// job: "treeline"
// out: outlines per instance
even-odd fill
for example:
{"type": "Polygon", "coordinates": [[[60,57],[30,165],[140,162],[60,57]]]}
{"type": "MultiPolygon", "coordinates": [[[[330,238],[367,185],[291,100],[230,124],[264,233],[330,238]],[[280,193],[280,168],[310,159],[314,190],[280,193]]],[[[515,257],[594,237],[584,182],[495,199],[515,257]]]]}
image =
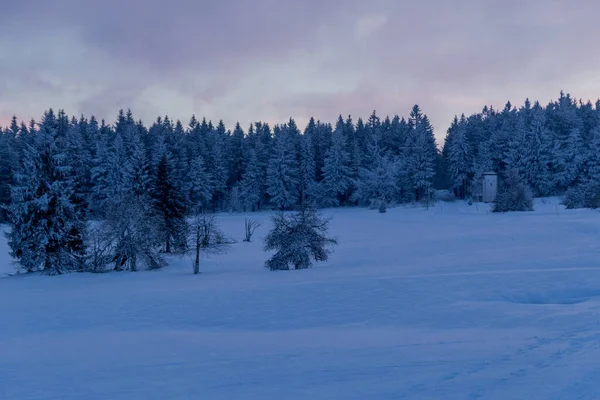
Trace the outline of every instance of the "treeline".
{"type": "MultiPolygon", "coordinates": [[[[384,213],[389,204],[431,200],[433,189],[451,189],[458,198],[478,198],[481,194],[483,173],[493,171],[499,173],[505,193],[499,198],[515,200],[529,209],[528,192],[538,196],[563,195],[568,207],[600,207],[600,103],[579,102],[561,92],[560,97],[545,106],[527,101],[517,109],[509,103],[500,111],[487,106],[479,113],[454,118],[441,151],[436,147],[432,126],[417,104],[407,117],[380,118],[374,111],[367,120],[338,117],[334,125],[311,119],[302,132],[293,119],[272,127],[259,121],[244,129],[238,124],[229,131],[221,120],[216,124],[193,116],[186,126],[167,117],[159,118],[148,128],[128,111],[121,110],[112,125],[92,117],[69,118],[64,111],[47,110],[39,121],[19,124],[16,116],[0,136],[0,218],[11,226],[8,236],[12,254],[27,271],[136,269],[138,264],[155,269],[165,264],[161,254],[190,250],[190,220],[212,220],[196,216],[216,211],[303,210],[310,207],[371,206],[384,213]]],[[[509,203],[496,209],[512,210],[509,203]]],[[[196,227],[196,233],[207,227],[196,227]]]]}
{"type": "Polygon", "coordinates": [[[447,172],[449,185],[460,198],[479,197],[482,193],[482,177],[484,172],[493,171],[499,173],[501,178],[512,173],[538,197],[564,194],[564,202],[568,208],[600,207],[600,101],[595,103],[578,101],[561,91],[559,98],[543,107],[539,102],[532,103],[527,99],[522,107],[516,108],[509,103],[501,110],[486,107],[479,113],[466,117],[455,118],[447,134],[443,150],[444,168],[447,172]]]}
{"type": "MultiPolygon", "coordinates": [[[[339,117],[335,126],[311,119],[302,133],[293,119],[282,125],[252,124],[245,132],[239,124],[228,131],[222,121],[217,124],[192,117],[187,126],[166,117],[157,119],[148,129],[129,112],[120,111],[114,124],[99,122],[93,117],[69,118],[64,111],[47,110],[39,121],[18,124],[16,117],[0,138],[0,195],[4,220],[10,223],[9,243],[14,256],[27,271],[45,270],[59,272],[64,269],[86,269],[86,257],[104,248],[111,249],[107,257],[117,268],[136,269],[139,263],[156,269],[163,264],[161,253],[185,250],[188,243],[188,217],[208,211],[253,211],[265,209],[291,210],[308,206],[327,207],[370,204],[385,208],[390,202],[409,202],[429,199],[437,168],[442,164],[429,119],[415,105],[408,119],[397,117],[381,120],[374,111],[367,121],[339,117]]],[[[93,265],[102,264],[96,254],[93,265]]]]}

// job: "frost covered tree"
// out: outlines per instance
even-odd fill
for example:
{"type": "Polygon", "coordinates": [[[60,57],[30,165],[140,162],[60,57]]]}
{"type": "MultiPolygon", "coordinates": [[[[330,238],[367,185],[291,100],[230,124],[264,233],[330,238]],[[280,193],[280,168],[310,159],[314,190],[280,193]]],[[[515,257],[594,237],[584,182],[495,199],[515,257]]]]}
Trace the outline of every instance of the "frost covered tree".
{"type": "Polygon", "coordinates": [[[528,155],[528,159],[524,166],[524,179],[532,189],[534,195],[541,196],[547,196],[553,194],[554,181],[553,183],[552,169],[554,163],[553,156],[554,140],[552,134],[546,126],[546,119],[543,109],[536,103],[531,111],[531,122],[527,131],[526,140],[522,151],[528,155]]]}
{"type": "Polygon", "coordinates": [[[17,159],[14,149],[15,137],[8,130],[3,133],[0,128],[0,223],[6,222],[7,218],[7,212],[6,207],[10,204],[11,188],[13,177],[13,170],[15,167],[17,159]]]}
{"type": "Polygon", "coordinates": [[[428,198],[435,172],[437,150],[433,134],[433,130],[427,116],[422,113],[418,105],[415,105],[410,114],[410,131],[407,146],[407,165],[408,173],[415,191],[415,198],[417,201],[423,198],[428,198]]]}
{"type": "Polygon", "coordinates": [[[463,114],[460,121],[455,118],[453,125],[453,135],[448,137],[451,141],[448,145],[448,166],[450,175],[453,181],[453,188],[460,198],[465,198],[468,194],[469,184],[473,176],[473,150],[467,136],[466,127],[466,120],[463,114]]]}
{"type": "Polygon", "coordinates": [[[49,110],[45,114],[31,143],[25,146],[20,165],[14,176],[15,181],[11,193],[11,204],[9,208],[9,221],[10,229],[7,236],[12,255],[27,272],[39,271],[49,274],[60,274],[66,271],[81,269],[84,253],[83,243],[86,222],[79,213],[73,201],[75,197],[75,183],[68,163],[65,140],[59,137],[58,123],[53,111],[49,110]]]}
{"type": "Polygon", "coordinates": [[[558,171],[556,179],[560,187],[565,188],[579,184],[582,176],[582,171],[585,161],[585,145],[579,129],[572,129],[568,136],[561,142],[557,143],[555,147],[555,159],[557,163],[557,167],[558,171]]]}
{"type": "Polygon", "coordinates": [[[159,228],[163,236],[165,245],[164,250],[167,253],[171,253],[173,249],[177,251],[184,251],[186,244],[186,238],[188,226],[186,220],[186,207],[184,194],[176,184],[176,176],[173,162],[165,151],[160,158],[157,169],[151,193],[158,220],[160,221],[159,228]]]}
{"type": "Polygon", "coordinates": [[[300,206],[308,202],[315,203],[318,199],[319,195],[318,190],[318,186],[316,180],[316,164],[313,152],[312,138],[310,136],[303,135],[300,139],[299,170],[299,172],[300,206]]]}
{"type": "Polygon", "coordinates": [[[193,274],[200,274],[200,259],[202,253],[215,254],[224,253],[233,242],[225,236],[220,227],[213,213],[203,211],[195,214],[192,219],[189,240],[188,249],[193,252],[193,274]]]}
{"type": "Polygon", "coordinates": [[[188,199],[188,209],[189,209],[195,212],[208,206],[212,198],[213,189],[212,186],[212,178],[205,166],[204,160],[202,155],[197,155],[190,163],[186,187],[188,199]]]}
{"type": "Polygon", "coordinates": [[[242,176],[240,184],[240,195],[244,211],[248,210],[255,211],[259,209],[263,193],[264,181],[264,174],[259,160],[255,150],[250,148],[249,153],[249,159],[248,164],[242,176]]]}
{"type": "Polygon", "coordinates": [[[113,147],[117,159],[122,162],[116,167],[110,168],[108,175],[109,194],[105,200],[105,214],[102,223],[102,229],[105,233],[104,238],[111,250],[115,270],[124,270],[137,271],[141,266],[152,269],[160,268],[167,265],[160,252],[164,245],[164,237],[161,230],[161,221],[157,214],[152,201],[152,180],[149,163],[140,131],[132,123],[122,127],[123,140],[120,139],[121,135],[117,133],[113,147]]]}
{"type": "Polygon", "coordinates": [[[520,176],[519,172],[515,169],[507,170],[499,187],[497,195],[492,208],[493,213],[494,212],[527,211],[533,211],[533,198],[530,189],[520,176]]]}
{"type": "Polygon", "coordinates": [[[226,194],[227,190],[228,170],[226,156],[224,152],[224,141],[223,136],[217,136],[215,139],[215,143],[213,147],[211,161],[208,167],[208,169],[211,175],[212,188],[213,192],[213,201],[215,209],[221,206],[226,194]]]}
{"type": "Polygon", "coordinates": [[[267,192],[269,195],[272,203],[281,209],[287,209],[291,208],[297,204],[299,192],[298,189],[298,167],[295,155],[295,151],[291,137],[284,133],[276,136],[276,141],[274,150],[270,160],[267,172],[267,192]]]}
{"type": "Polygon", "coordinates": [[[398,195],[398,185],[399,165],[394,156],[382,148],[379,140],[373,137],[373,141],[369,145],[369,157],[372,161],[371,165],[363,167],[359,170],[359,176],[355,184],[357,189],[353,194],[353,199],[359,203],[366,204],[378,209],[380,213],[386,212],[388,206],[398,195]]]}
{"type": "Polygon", "coordinates": [[[587,153],[586,162],[586,171],[585,176],[581,178],[581,182],[576,185],[569,188],[565,194],[562,202],[567,209],[586,208],[600,208],[600,126],[597,126],[590,132],[591,140],[587,153]]]}
{"type": "Polygon", "coordinates": [[[300,211],[289,214],[282,212],[277,213],[272,219],[273,227],[265,238],[264,247],[265,251],[275,251],[272,257],[266,261],[265,266],[271,270],[282,270],[305,269],[312,267],[313,261],[327,261],[330,251],[328,247],[337,244],[337,239],[327,236],[329,220],[320,216],[316,209],[312,207],[303,207],[300,211]]]}
{"type": "Polygon", "coordinates": [[[326,154],[323,170],[322,197],[322,201],[323,205],[337,206],[344,203],[348,198],[353,183],[352,178],[352,171],[350,163],[350,156],[346,150],[346,140],[343,132],[344,128],[344,122],[340,119],[338,126],[333,134],[331,146],[326,154]]]}

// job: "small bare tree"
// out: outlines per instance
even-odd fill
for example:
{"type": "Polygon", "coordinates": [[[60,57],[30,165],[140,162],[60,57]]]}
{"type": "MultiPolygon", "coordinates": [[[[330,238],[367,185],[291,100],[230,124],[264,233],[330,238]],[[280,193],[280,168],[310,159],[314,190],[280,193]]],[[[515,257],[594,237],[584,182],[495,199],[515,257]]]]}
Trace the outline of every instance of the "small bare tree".
{"type": "Polygon", "coordinates": [[[254,220],[246,218],[245,221],[245,235],[244,242],[251,242],[251,239],[256,229],[262,225],[255,220],[254,220]]]}
{"type": "Polygon", "coordinates": [[[108,239],[108,235],[105,228],[104,230],[101,225],[91,226],[86,239],[88,251],[86,262],[85,270],[89,272],[99,273],[106,272],[112,260],[112,255],[113,249],[112,242],[108,239]]]}
{"type": "Polygon", "coordinates": [[[206,252],[212,254],[221,254],[225,252],[234,241],[226,237],[221,230],[213,213],[205,212],[201,212],[194,215],[191,227],[191,243],[189,247],[193,254],[193,274],[199,274],[200,258],[201,252],[206,252]]]}

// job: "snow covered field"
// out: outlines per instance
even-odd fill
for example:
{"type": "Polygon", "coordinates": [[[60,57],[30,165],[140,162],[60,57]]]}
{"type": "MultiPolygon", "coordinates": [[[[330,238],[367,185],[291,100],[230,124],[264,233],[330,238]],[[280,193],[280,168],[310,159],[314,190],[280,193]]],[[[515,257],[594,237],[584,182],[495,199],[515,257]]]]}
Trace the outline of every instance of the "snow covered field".
{"type": "MultiPolygon", "coordinates": [[[[383,215],[365,209],[343,209],[327,211],[333,218],[330,231],[340,242],[328,262],[306,271],[272,272],[265,269],[261,238],[268,230],[268,214],[252,215],[263,220],[253,243],[242,243],[244,215],[219,216],[224,231],[239,240],[228,254],[204,259],[201,276],[192,276],[190,259],[173,259],[170,268],[155,272],[66,275],[58,277],[19,276],[0,278],[0,399],[230,399],[579,399],[600,399],[600,213],[588,210],[566,211],[553,200],[537,201],[535,212],[498,215],[486,213],[486,206],[442,202],[429,209],[395,208],[383,215]]],[[[3,261],[0,270],[13,272],[6,255],[5,238],[0,239],[3,261]]]]}

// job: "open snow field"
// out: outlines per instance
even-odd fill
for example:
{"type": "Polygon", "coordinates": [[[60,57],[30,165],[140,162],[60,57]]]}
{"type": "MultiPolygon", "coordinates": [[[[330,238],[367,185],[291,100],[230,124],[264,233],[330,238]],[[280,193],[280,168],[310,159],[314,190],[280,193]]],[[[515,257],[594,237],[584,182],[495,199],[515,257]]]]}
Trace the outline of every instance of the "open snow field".
{"type": "MultiPolygon", "coordinates": [[[[239,240],[227,254],[204,259],[201,276],[193,276],[190,259],[174,259],[170,268],[156,272],[66,275],[58,277],[20,276],[0,278],[0,399],[146,399],[445,399],[600,399],[600,213],[588,210],[566,211],[555,200],[537,201],[535,212],[498,215],[486,213],[487,205],[469,206],[464,203],[439,203],[430,209],[396,208],[383,215],[364,209],[327,210],[333,218],[330,231],[340,242],[328,262],[306,271],[272,272],[265,270],[261,239],[268,230],[268,214],[252,215],[264,221],[251,244],[241,242],[244,215],[221,215],[220,220],[225,232],[239,240]]],[[[2,237],[3,271],[11,271],[2,237]]]]}

